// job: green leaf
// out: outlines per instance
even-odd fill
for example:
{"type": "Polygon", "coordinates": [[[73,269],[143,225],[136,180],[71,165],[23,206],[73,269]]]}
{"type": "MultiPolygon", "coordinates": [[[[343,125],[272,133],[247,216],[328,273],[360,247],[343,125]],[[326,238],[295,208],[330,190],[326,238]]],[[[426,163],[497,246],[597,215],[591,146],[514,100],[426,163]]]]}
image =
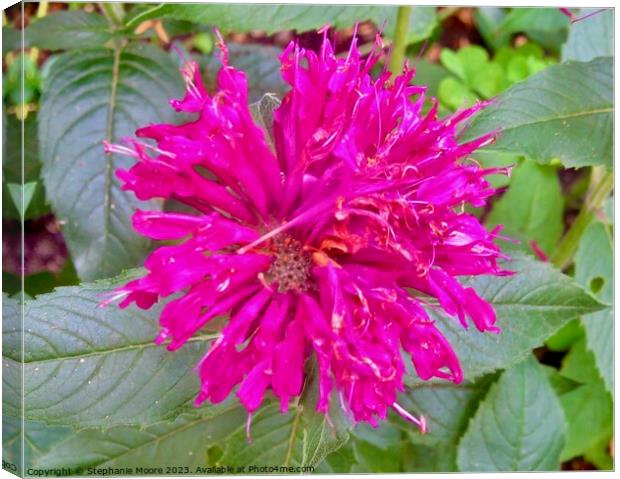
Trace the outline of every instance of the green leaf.
{"type": "Polygon", "coordinates": [[[13,219],[20,220],[21,216],[16,205],[21,205],[21,199],[15,204],[12,198],[8,187],[9,183],[22,184],[22,159],[23,161],[23,181],[28,183],[32,182],[36,184],[24,216],[26,220],[39,217],[49,212],[49,207],[46,202],[45,191],[42,182],[38,180],[41,167],[38,154],[37,123],[37,113],[31,113],[23,120],[23,131],[24,141],[22,149],[22,123],[13,115],[3,117],[4,128],[3,135],[3,155],[2,159],[3,179],[3,217],[13,219]]]}
{"type": "Polygon", "coordinates": [[[495,96],[505,89],[509,84],[505,74],[501,66],[493,62],[489,62],[485,67],[470,73],[470,85],[479,93],[482,98],[487,99],[495,96]]]}
{"type": "Polygon", "coordinates": [[[541,163],[548,163],[557,157],[565,167],[578,167],[592,165],[604,165],[611,168],[612,156],[612,141],[613,83],[612,60],[608,58],[600,58],[587,63],[572,62],[552,66],[522,82],[517,84],[499,96],[495,103],[478,114],[464,134],[464,140],[471,139],[498,128],[502,130],[496,142],[489,149],[523,154],[541,163]]]}
{"type": "Polygon", "coordinates": [[[600,470],[606,470],[610,471],[613,470],[614,466],[613,460],[610,455],[610,449],[612,446],[609,439],[605,438],[587,451],[584,455],[585,460],[595,465],[596,468],[600,470]]]}
{"type": "MultiPolygon", "coordinates": [[[[569,31],[568,39],[562,50],[562,61],[573,60],[585,62],[589,61],[597,57],[612,57],[614,53],[613,48],[613,10],[607,9],[589,17],[572,24],[569,31]]],[[[581,9],[578,15],[580,17],[594,13],[597,9],[581,9]]]]}
{"type": "Polygon", "coordinates": [[[464,84],[455,78],[453,77],[443,78],[439,84],[438,93],[438,98],[442,104],[453,110],[461,108],[469,107],[475,103],[478,97],[464,84]]]}
{"type": "Polygon", "coordinates": [[[495,95],[504,88],[505,78],[501,66],[490,62],[489,55],[487,51],[480,46],[474,45],[460,49],[456,53],[460,65],[457,67],[454,59],[450,59],[448,64],[444,63],[449,57],[445,58],[446,49],[443,50],[441,58],[446,67],[450,69],[450,65],[457,68],[455,72],[465,83],[468,86],[484,98],[489,98],[495,95]],[[457,73],[459,69],[461,73],[457,73]]]}
{"type": "Polygon", "coordinates": [[[43,185],[39,182],[31,182],[25,183],[23,188],[21,184],[7,183],[3,180],[2,185],[2,192],[3,202],[2,209],[3,218],[14,220],[26,220],[38,218],[49,213],[49,207],[46,202],[43,185]],[[24,199],[25,215],[22,211],[21,193],[22,189],[24,190],[24,199]]]}
{"type": "Polygon", "coordinates": [[[137,127],[153,122],[165,122],[175,119],[167,100],[181,95],[182,83],[177,67],[165,53],[149,45],[130,45],[121,51],[102,48],[68,52],[57,56],[45,80],[45,87],[39,119],[40,152],[43,165],[43,177],[50,201],[57,216],[63,225],[63,233],[80,277],[84,280],[113,276],[125,268],[140,264],[149,247],[149,242],[135,233],[131,226],[130,217],[135,208],[158,209],[161,205],[155,201],[139,202],[131,192],[122,191],[114,170],[131,167],[135,160],[117,155],[104,156],[102,141],[106,139],[117,141],[124,136],[131,135],[137,127]]]}
{"type": "Polygon", "coordinates": [[[369,473],[382,473],[401,472],[401,467],[402,445],[398,444],[393,446],[388,449],[382,449],[371,443],[365,440],[357,439],[353,441],[354,458],[356,462],[352,472],[369,473]]]}
{"type": "MultiPolygon", "coordinates": [[[[401,429],[389,421],[382,421],[377,427],[373,427],[366,423],[357,423],[352,431],[353,439],[363,440],[373,445],[379,449],[386,450],[398,444],[403,440],[402,436],[401,429]]],[[[408,429],[411,428],[411,423],[405,423],[408,425],[408,429]]]]}
{"type": "MultiPolygon", "coordinates": [[[[370,20],[381,26],[385,23],[385,34],[388,38],[392,37],[396,22],[397,7],[384,7],[364,5],[357,6],[299,5],[262,5],[258,4],[236,5],[198,4],[163,4],[136,16],[129,22],[129,26],[134,26],[145,20],[155,18],[172,18],[217,26],[224,31],[243,32],[257,30],[272,34],[282,30],[294,30],[302,32],[318,29],[327,24],[336,29],[351,27],[357,22],[370,20]]],[[[411,12],[407,39],[408,44],[418,42],[430,36],[437,23],[435,7],[413,7],[411,12]]]]}
{"type": "MultiPolygon", "coordinates": [[[[21,359],[21,353],[22,337],[20,328],[22,315],[22,309],[19,297],[9,297],[4,291],[2,294],[2,344],[3,354],[7,354],[7,351],[11,351],[17,359],[21,359]]],[[[11,415],[17,417],[21,417],[23,412],[22,395],[22,365],[11,363],[3,357],[2,390],[3,415],[11,415]]]]}
{"type": "MultiPolygon", "coordinates": [[[[352,431],[352,437],[348,445],[354,454],[348,472],[371,473],[402,472],[401,456],[404,444],[402,430],[388,421],[383,421],[375,428],[366,423],[358,423],[352,431]]],[[[407,424],[411,427],[411,423],[407,424]]]]}
{"type": "Polygon", "coordinates": [[[4,414],[2,418],[3,439],[3,460],[18,467],[16,473],[23,474],[22,467],[22,457],[27,471],[41,455],[46,453],[58,443],[71,434],[71,428],[60,426],[55,426],[51,427],[39,422],[26,421],[22,422],[22,418],[9,416],[4,414]]]}
{"type": "Polygon", "coordinates": [[[351,443],[351,441],[330,454],[329,454],[321,464],[317,466],[314,472],[321,474],[348,473],[352,472],[352,467],[356,465],[356,461],[351,443]]]}
{"type": "Polygon", "coordinates": [[[324,461],[314,472],[319,473],[360,473],[383,472],[402,472],[401,455],[404,446],[402,432],[388,421],[383,421],[375,428],[370,426],[366,423],[358,423],[351,432],[352,436],[348,443],[326,457],[324,461]]]}
{"type": "Polygon", "coordinates": [[[513,8],[504,19],[501,25],[501,30],[512,33],[536,31],[546,31],[550,32],[560,30],[567,29],[569,25],[569,20],[559,9],[553,8],[513,8]]]}
{"type": "MultiPolygon", "coordinates": [[[[348,472],[371,473],[402,472],[401,460],[404,443],[402,430],[388,421],[383,421],[376,428],[364,423],[357,424],[352,431],[352,437],[348,444],[353,453],[353,457],[348,472]]],[[[408,427],[411,428],[411,423],[407,423],[408,427]]]]}
{"type": "Polygon", "coordinates": [[[420,59],[413,63],[413,59],[409,59],[415,66],[415,76],[413,81],[415,84],[428,86],[427,95],[437,97],[439,85],[442,80],[451,74],[443,67],[441,65],[429,62],[423,59],[420,59]]]}
{"type": "Polygon", "coordinates": [[[29,182],[38,180],[41,165],[39,161],[38,150],[37,127],[37,117],[36,113],[31,113],[23,122],[23,128],[24,142],[23,149],[21,148],[22,122],[17,119],[13,114],[5,118],[6,124],[3,141],[4,154],[2,160],[2,164],[4,176],[4,180],[11,183],[21,183],[22,179],[22,152],[23,156],[24,181],[29,182]]]}
{"type": "Polygon", "coordinates": [[[3,74],[3,97],[6,98],[8,104],[14,105],[20,108],[24,105],[35,102],[38,98],[41,86],[41,81],[40,72],[37,63],[26,53],[19,52],[11,63],[8,64],[6,70],[3,74]]]}
{"type": "Polygon", "coordinates": [[[585,341],[582,339],[573,345],[570,351],[564,358],[562,362],[561,374],[564,377],[582,384],[598,382],[600,378],[594,361],[594,357],[591,352],[586,350],[585,341]]]}
{"type": "Polygon", "coordinates": [[[22,185],[20,184],[9,183],[7,186],[12,200],[15,206],[17,207],[20,217],[24,217],[24,211],[28,210],[28,208],[34,196],[37,186],[37,182],[27,182],[22,185]]]}
{"type": "MultiPolygon", "coordinates": [[[[566,351],[575,343],[584,337],[584,331],[581,326],[581,322],[578,318],[568,323],[547,340],[545,344],[551,351],[566,351]]],[[[598,312],[592,314],[600,314],[598,312]]]]}
{"type": "Polygon", "coordinates": [[[521,81],[543,70],[550,64],[556,63],[552,57],[546,57],[541,47],[537,43],[529,42],[514,48],[505,46],[499,49],[494,58],[494,62],[499,64],[506,71],[506,82],[502,85],[504,88],[521,81]]]}
{"type": "Polygon", "coordinates": [[[456,457],[457,452],[455,445],[451,445],[439,447],[433,446],[432,447],[419,445],[406,444],[403,455],[403,469],[407,472],[439,472],[443,473],[450,472],[457,472],[456,457]]]}
{"type": "MultiPolygon", "coordinates": [[[[613,242],[610,231],[607,225],[597,221],[590,224],[583,235],[575,256],[575,280],[598,297],[602,301],[611,305],[613,301],[613,242]]],[[[614,381],[613,372],[613,348],[614,344],[613,335],[613,311],[611,307],[583,317],[581,322],[586,333],[586,340],[588,349],[593,352],[597,367],[608,390],[612,393],[614,381]]]]}
{"type": "Polygon", "coordinates": [[[519,8],[514,8],[508,13],[499,27],[499,30],[507,34],[512,34],[520,32],[526,33],[530,38],[539,43],[546,48],[559,52],[560,47],[566,38],[566,33],[569,26],[569,19],[556,8],[519,8]]]}
{"type": "Polygon", "coordinates": [[[606,304],[611,304],[613,300],[613,243],[611,232],[607,226],[597,221],[590,224],[583,234],[575,256],[575,281],[595,295],[606,304]]]}
{"type": "Polygon", "coordinates": [[[431,384],[408,388],[407,392],[399,394],[398,403],[413,414],[423,416],[427,422],[428,432],[423,434],[416,430],[412,429],[410,423],[406,426],[402,423],[412,443],[416,444],[440,447],[456,443],[463,433],[469,420],[475,411],[481,398],[486,394],[490,383],[489,379],[485,378],[475,382],[457,386],[446,383],[431,384]]]}
{"type": "Polygon", "coordinates": [[[506,9],[498,7],[477,7],[474,13],[474,20],[478,29],[486,44],[495,50],[507,45],[510,39],[510,35],[501,29],[500,27],[506,15],[506,9]]]}
{"type": "Polygon", "coordinates": [[[376,7],[365,6],[355,7],[340,6],[284,5],[271,5],[249,4],[245,5],[187,4],[176,5],[170,4],[162,4],[132,19],[129,25],[134,26],[145,20],[153,18],[172,18],[217,26],[220,30],[241,32],[256,30],[261,30],[269,34],[282,30],[296,30],[301,32],[319,28],[328,23],[335,28],[351,27],[357,20],[361,21],[370,19],[376,7]]]}
{"type": "MultiPolygon", "coordinates": [[[[268,400],[254,416],[251,425],[252,444],[247,441],[245,430],[247,413],[234,396],[224,403],[186,412],[169,421],[161,421],[147,425],[122,425],[105,428],[89,428],[78,431],[56,446],[36,461],[36,467],[109,468],[132,467],[137,474],[142,473],[135,468],[163,468],[165,473],[206,475],[217,473],[216,467],[227,467],[229,472],[238,471],[237,467],[262,466],[276,466],[289,467],[317,465],[328,453],[343,444],[348,436],[342,423],[336,423],[336,430],[327,425],[324,415],[315,412],[309,403],[299,407],[287,415],[282,415],[278,403],[268,400]],[[224,455],[212,461],[210,457],[210,450],[225,444],[224,455]],[[165,472],[167,466],[174,466],[182,469],[165,472]]],[[[307,394],[311,402],[318,391],[313,390],[307,394]]]]}
{"type": "Polygon", "coordinates": [[[163,421],[147,426],[117,426],[106,429],[86,429],[78,431],[56,445],[47,453],[38,458],[34,465],[40,468],[68,467],[75,468],[133,468],[134,474],[143,475],[156,473],[136,470],[140,468],[164,468],[164,473],[178,475],[193,474],[204,475],[208,472],[196,468],[206,468],[207,464],[204,450],[211,445],[225,441],[231,429],[236,427],[245,421],[245,411],[238,405],[233,405],[229,401],[222,404],[183,414],[170,421],[163,421]],[[181,469],[166,472],[166,468],[171,466],[181,469]]]}
{"type": "MultiPolygon", "coordinates": [[[[22,217],[18,209],[18,205],[14,203],[13,199],[9,191],[8,185],[3,178],[2,185],[2,215],[3,219],[8,220],[21,221],[22,217]]],[[[6,287],[2,291],[9,291],[6,287]]],[[[21,289],[21,279],[19,279],[20,287],[21,289]]]]}
{"type": "Polygon", "coordinates": [[[17,50],[21,50],[22,46],[22,31],[15,29],[12,25],[2,26],[2,56],[4,57],[8,52],[17,50]]]}
{"type": "Polygon", "coordinates": [[[486,68],[489,64],[489,55],[487,51],[479,46],[475,45],[462,48],[455,52],[445,48],[441,50],[440,58],[443,65],[449,70],[456,75],[468,85],[475,88],[474,80],[477,73],[486,68]]]}
{"type": "MultiPolygon", "coordinates": [[[[449,71],[457,76],[460,80],[467,81],[467,74],[464,63],[459,54],[459,53],[447,48],[441,49],[440,58],[441,62],[444,67],[449,71]]],[[[482,64],[485,61],[484,54],[482,54],[482,64]]],[[[488,54],[487,57],[488,60],[488,54]]]]}
{"type": "MultiPolygon", "coordinates": [[[[175,417],[184,410],[191,409],[190,403],[199,389],[198,379],[192,369],[207,349],[207,341],[214,336],[195,336],[180,350],[172,352],[154,344],[160,308],[153,308],[147,313],[133,307],[121,310],[115,305],[98,307],[113,285],[107,281],[76,287],[62,287],[51,293],[26,302],[23,327],[18,317],[5,321],[3,349],[6,378],[20,373],[21,345],[25,344],[23,369],[25,418],[51,424],[81,426],[110,426],[118,424],[146,424],[175,417]]],[[[21,403],[18,394],[5,401],[5,413],[18,416],[21,403]]]]}
{"type": "MultiPolygon", "coordinates": [[[[257,102],[264,94],[271,93],[282,98],[289,88],[280,75],[280,64],[278,57],[282,52],[280,48],[264,45],[238,44],[232,42],[228,44],[230,65],[245,72],[247,76],[249,86],[250,102],[257,102]]],[[[221,66],[218,55],[217,54],[210,56],[205,68],[206,73],[205,78],[207,84],[215,88],[216,82],[216,75],[221,66]]]]}
{"type": "Polygon", "coordinates": [[[45,50],[81,49],[102,46],[113,37],[109,24],[103,16],[96,13],[90,13],[80,10],[74,11],[62,11],[53,13],[35,21],[25,30],[25,38],[28,45],[38,47],[45,50]]]}
{"type": "Polygon", "coordinates": [[[22,399],[23,384],[22,379],[22,373],[23,369],[19,363],[10,360],[3,356],[2,393],[3,414],[18,417],[23,416],[22,399]]]}
{"type": "Polygon", "coordinates": [[[613,425],[613,404],[610,394],[606,391],[595,365],[594,355],[586,349],[585,341],[583,340],[573,346],[568,355],[564,358],[560,372],[562,376],[582,385],[559,397],[568,423],[567,442],[562,454],[562,461],[567,460],[585,453],[599,442],[610,438],[613,425]]]}
{"type": "Polygon", "coordinates": [[[535,471],[556,470],[559,466],[559,456],[564,444],[565,425],[560,403],[540,366],[532,356],[525,361],[505,371],[497,383],[492,386],[487,396],[480,406],[458,446],[458,465],[460,471],[535,471]]]}
{"type": "Polygon", "coordinates": [[[494,55],[494,61],[500,64],[504,69],[508,68],[510,62],[517,58],[524,58],[526,59],[531,56],[542,60],[544,56],[544,52],[536,43],[528,42],[516,48],[508,46],[501,47],[494,55]]]}
{"type": "Polygon", "coordinates": [[[23,437],[22,418],[13,417],[3,414],[2,419],[2,449],[3,469],[10,470],[17,475],[23,475],[22,459],[25,455],[23,453],[25,444],[21,441],[23,437]]]}
{"type": "Polygon", "coordinates": [[[588,349],[594,353],[598,370],[608,391],[613,394],[614,382],[614,363],[613,359],[614,355],[614,322],[613,309],[609,307],[601,311],[583,317],[581,323],[586,332],[586,340],[588,349]]]}
{"type": "Polygon", "coordinates": [[[563,233],[563,215],[564,203],[556,167],[540,165],[533,161],[525,159],[522,163],[513,170],[508,191],[495,203],[486,223],[489,228],[502,224],[505,228],[503,234],[521,240],[521,247],[526,251],[531,252],[532,248],[530,242],[534,241],[545,253],[550,254],[563,233]]]}
{"type": "Polygon", "coordinates": [[[586,314],[600,310],[603,306],[571,280],[548,264],[520,254],[514,253],[512,262],[504,266],[516,273],[512,276],[498,277],[482,276],[466,281],[466,285],[472,287],[494,306],[498,319],[497,324],[502,330],[500,334],[480,333],[473,329],[468,331],[463,329],[456,319],[438,316],[438,326],[452,345],[461,363],[465,379],[471,381],[476,377],[501,368],[506,368],[519,362],[527,357],[532,349],[539,346],[556,331],[571,320],[586,314]]]}
{"type": "Polygon", "coordinates": [[[517,56],[511,60],[507,66],[507,75],[508,79],[511,83],[515,83],[523,80],[527,78],[530,74],[528,59],[523,57],[517,56]]]}
{"type": "MultiPolygon", "coordinates": [[[[438,23],[438,21],[435,7],[412,6],[411,13],[409,19],[409,25],[407,30],[406,43],[409,44],[417,43],[430,37],[438,23]]],[[[386,28],[386,38],[393,38],[394,28],[396,21],[396,8],[389,19],[388,24],[391,28],[386,28]]],[[[372,18],[378,26],[381,27],[381,15],[372,18]]]]}
{"type": "Polygon", "coordinates": [[[585,453],[602,440],[609,439],[613,429],[613,403],[611,397],[601,381],[596,383],[585,384],[561,396],[560,400],[568,423],[567,440],[560,460],[565,461],[585,453]]]}
{"type": "Polygon", "coordinates": [[[552,387],[556,393],[556,395],[561,396],[575,389],[581,385],[577,382],[562,375],[556,368],[547,365],[541,364],[541,366],[545,372],[550,383],[552,387]]]}
{"type": "MultiPolygon", "coordinates": [[[[80,283],[70,258],[67,258],[62,268],[59,272],[53,273],[49,271],[43,271],[38,273],[30,274],[24,277],[24,282],[23,289],[27,298],[34,298],[41,294],[49,293],[59,286],[75,285],[80,283]]],[[[22,280],[19,275],[4,271],[2,275],[3,287],[4,291],[10,294],[19,294],[22,290],[22,280]]]]}
{"type": "MultiPolygon", "coordinates": [[[[508,153],[481,149],[472,153],[471,157],[477,161],[485,168],[499,168],[518,165],[521,156],[508,153]]],[[[486,178],[493,188],[500,188],[506,186],[510,183],[510,176],[503,174],[495,174],[486,176],[486,178]]]]}
{"type": "Polygon", "coordinates": [[[218,464],[224,466],[270,465],[287,467],[312,466],[320,464],[329,453],[344,445],[349,439],[349,420],[341,415],[336,399],[332,398],[332,406],[329,413],[330,419],[315,410],[318,393],[318,378],[314,377],[304,388],[299,403],[283,416],[280,410],[280,403],[274,402],[263,406],[253,414],[251,425],[252,441],[249,445],[246,435],[245,425],[236,428],[227,440],[223,456],[218,460],[218,464]]]}

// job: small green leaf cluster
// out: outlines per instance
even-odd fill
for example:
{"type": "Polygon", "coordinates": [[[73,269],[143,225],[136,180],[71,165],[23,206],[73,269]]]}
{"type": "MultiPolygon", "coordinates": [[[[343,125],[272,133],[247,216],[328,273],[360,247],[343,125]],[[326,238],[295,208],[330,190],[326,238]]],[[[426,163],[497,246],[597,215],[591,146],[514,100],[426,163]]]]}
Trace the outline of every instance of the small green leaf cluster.
{"type": "Polygon", "coordinates": [[[41,88],[41,75],[35,60],[29,55],[20,53],[13,57],[9,57],[8,67],[3,79],[3,97],[7,104],[16,107],[32,103],[38,99],[41,88]],[[22,84],[22,71],[24,76],[24,80],[22,84]]]}
{"type": "Polygon", "coordinates": [[[438,98],[443,105],[449,109],[454,110],[472,105],[478,100],[492,98],[513,85],[544,69],[556,61],[551,57],[545,57],[542,48],[534,43],[527,43],[516,48],[505,46],[500,48],[491,60],[488,52],[482,47],[475,45],[462,48],[455,52],[449,49],[442,49],[440,58],[442,65],[453,75],[442,79],[438,88],[438,98]]]}

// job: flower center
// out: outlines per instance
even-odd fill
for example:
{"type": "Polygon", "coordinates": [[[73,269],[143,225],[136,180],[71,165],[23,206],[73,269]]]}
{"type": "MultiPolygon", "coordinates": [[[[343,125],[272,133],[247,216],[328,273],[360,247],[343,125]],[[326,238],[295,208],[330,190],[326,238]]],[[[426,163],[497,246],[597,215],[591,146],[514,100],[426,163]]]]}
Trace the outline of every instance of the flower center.
{"type": "Polygon", "coordinates": [[[311,263],[311,258],[309,254],[304,251],[301,243],[288,235],[279,235],[271,241],[271,251],[275,258],[265,276],[269,282],[278,283],[278,292],[297,291],[304,291],[308,289],[309,283],[311,263]]]}

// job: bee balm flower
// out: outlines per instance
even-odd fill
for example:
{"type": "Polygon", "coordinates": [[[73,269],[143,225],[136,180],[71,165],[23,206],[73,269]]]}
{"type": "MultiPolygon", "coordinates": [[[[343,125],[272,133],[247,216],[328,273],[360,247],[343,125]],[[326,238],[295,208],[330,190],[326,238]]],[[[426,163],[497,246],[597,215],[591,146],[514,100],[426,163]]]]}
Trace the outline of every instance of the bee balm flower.
{"type": "Polygon", "coordinates": [[[470,320],[479,331],[497,332],[494,309],[471,288],[460,285],[456,276],[505,273],[496,265],[501,253],[494,243],[497,231],[488,232],[463,205],[482,206],[494,192],[484,177],[495,172],[464,160],[471,152],[492,140],[491,135],[459,145],[457,131],[482,104],[438,120],[436,100],[426,115],[422,114],[426,88],[410,85],[414,72],[407,67],[393,81],[385,70],[375,80],[369,72],[382,55],[380,45],[364,60],[353,41],[346,58],[335,57],[332,44],[325,38],[319,53],[304,50],[292,42],[281,56],[282,76],[291,88],[273,115],[273,149],[263,130],[255,124],[249,106],[246,75],[229,65],[226,46],[220,44],[222,67],[217,78],[217,93],[206,92],[196,63],[188,62],[183,69],[187,90],[184,99],[170,101],[175,110],[196,116],[184,125],[149,125],[136,131],[138,137],[152,139],[157,146],[130,139],[126,146],[106,144],[107,151],[132,155],[137,161],[133,168],[116,172],[126,190],[132,190],[139,199],[170,198],[192,207],[195,214],[137,210],[132,220],[137,232],[149,238],[174,242],[155,250],[144,263],[149,273],[117,290],[123,308],[132,302],[145,309],[173,293],[181,294],[166,304],[160,318],[161,332],[156,340],[174,351],[216,317],[227,316],[227,322],[197,368],[202,386],[195,403],[223,401],[233,390],[250,414],[260,406],[268,389],[278,398],[285,413],[291,399],[300,395],[306,377],[305,364],[315,357],[320,387],[316,410],[328,414],[332,390],[338,392],[342,406],[354,420],[377,424],[391,408],[423,428],[424,423],[397,404],[397,393],[404,390],[404,350],[421,379],[440,378],[459,383],[463,375],[454,351],[427,313],[428,299],[437,300],[437,307],[467,328],[470,320]]]}

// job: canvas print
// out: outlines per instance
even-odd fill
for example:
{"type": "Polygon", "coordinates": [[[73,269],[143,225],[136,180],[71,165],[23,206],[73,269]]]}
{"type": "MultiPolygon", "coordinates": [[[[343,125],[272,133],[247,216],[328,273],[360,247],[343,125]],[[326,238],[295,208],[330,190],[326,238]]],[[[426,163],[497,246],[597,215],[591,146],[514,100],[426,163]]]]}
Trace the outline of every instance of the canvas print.
{"type": "Polygon", "coordinates": [[[3,160],[2,165],[3,469],[20,477],[396,473],[614,470],[613,220],[613,8],[389,5],[79,2],[21,2],[3,10],[3,160]]]}

